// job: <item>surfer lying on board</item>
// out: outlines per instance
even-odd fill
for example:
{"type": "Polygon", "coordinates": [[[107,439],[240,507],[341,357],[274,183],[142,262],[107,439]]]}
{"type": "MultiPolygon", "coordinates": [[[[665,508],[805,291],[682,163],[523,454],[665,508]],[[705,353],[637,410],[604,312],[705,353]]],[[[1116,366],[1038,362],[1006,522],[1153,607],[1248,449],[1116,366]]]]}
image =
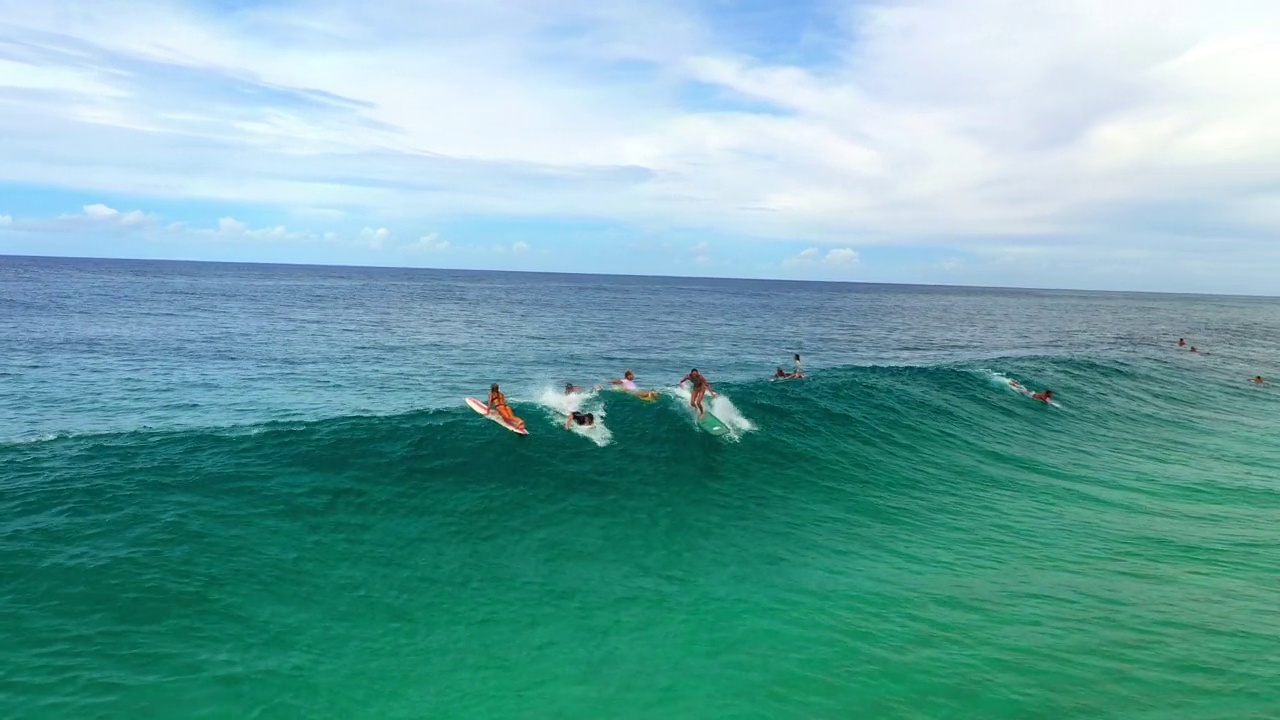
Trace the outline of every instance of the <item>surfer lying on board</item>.
{"type": "Polygon", "coordinates": [[[586,392],[586,388],[579,386],[574,385],[571,383],[566,383],[564,390],[564,393],[567,395],[573,394],[573,393],[586,392]]]}
{"type": "Polygon", "coordinates": [[[507,403],[505,396],[499,389],[499,384],[493,383],[491,387],[487,405],[487,409],[490,414],[496,409],[500,416],[505,423],[520,430],[525,430],[525,422],[520,418],[515,415],[507,403]]]}
{"type": "Polygon", "coordinates": [[[565,427],[567,429],[574,423],[580,426],[594,426],[594,422],[595,418],[593,413],[582,413],[578,411],[572,411],[566,420],[565,427]]]}
{"type": "Polygon", "coordinates": [[[627,369],[621,379],[614,379],[607,381],[612,385],[620,385],[624,390],[644,399],[652,399],[658,395],[657,391],[647,390],[640,390],[635,382],[635,375],[632,370],[627,369]]]}
{"type": "Polygon", "coordinates": [[[705,377],[700,374],[698,370],[694,368],[683,378],[679,381],[678,386],[683,387],[685,382],[691,382],[692,386],[690,400],[690,405],[698,411],[699,421],[705,417],[705,411],[702,405],[703,396],[709,391],[714,398],[715,395],[705,377]]]}
{"type": "Polygon", "coordinates": [[[804,377],[802,374],[790,373],[784,370],[780,367],[777,367],[775,374],[774,379],[794,379],[804,377]]]}
{"type": "Polygon", "coordinates": [[[1255,376],[1252,380],[1253,383],[1260,384],[1266,384],[1266,382],[1262,376],[1255,376]]]}
{"type": "Polygon", "coordinates": [[[1033,393],[1019,383],[1015,380],[1010,380],[1009,385],[1016,390],[1022,392],[1031,398],[1047,403],[1051,401],[1053,396],[1053,391],[1048,389],[1043,392],[1037,393],[1033,393]]]}

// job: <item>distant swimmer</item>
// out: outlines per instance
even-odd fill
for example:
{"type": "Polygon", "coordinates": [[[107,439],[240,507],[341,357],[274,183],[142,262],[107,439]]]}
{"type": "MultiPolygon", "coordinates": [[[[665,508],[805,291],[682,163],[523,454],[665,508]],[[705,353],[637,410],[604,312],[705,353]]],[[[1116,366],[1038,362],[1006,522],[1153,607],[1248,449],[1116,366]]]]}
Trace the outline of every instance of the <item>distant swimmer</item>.
{"type": "Polygon", "coordinates": [[[800,378],[805,377],[802,370],[801,359],[798,353],[794,355],[794,370],[791,377],[800,378]]]}
{"type": "Polygon", "coordinates": [[[595,418],[593,413],[584,413],[577,411],[572,411],[566,420],[565,425],[566,429],[570,428],[572,424],[576,424],[580,426],[589,427],[594,426],[595,418]]]}
{"type": "Polygon", "coordinates": [[[681,388],[687,382],[692,382],[692,388],[690,400],[690,405],[698,411],[700,421],[706,415],[702,403],[705,394],[710,392],[714,398],[715,394],[705,377],[694,367],[690,373],[680,380],[678,384],[681,388]]]}
{"type": "Polygon", "coordinates": [[[487,409],[491,413],[496,410],[504,422],[511,426],[520,430],[525,430],[525,422],[513,413],[507,402],[504,394],[500,391],[498,383],[493,383],[491,387],[487,405],[487,409]]]}
{"type": "Polygon", "coordinates": [[[1266,384],[1266,382],[1262,376],[1255,376],[1252,380],[1253,383],[1258,384],[1266,384]]]}
{"type": "Polygon", "coordinates": [[[581,386],[577,386],[570,383],[566,383],[564,390],[565,395],[569,395],[574,393],[585,392],[588,390],[581,386]]]}
{"type": "Polygon", "coordinates": [[[1037,400],[1048,403],[1052,398],[1054,394],[1052,390],[1047,389],[1041,393],[1033,393],[1030,397],[1037,400]]]}
{"type": "Polygon", "coordinates": [[[1182,347],[1186,346],[1187,342],[1186,344],[1185,338],[1180,338],[1178,342],[1178,347],[1182,347]]]}
{"type": "Polygon", "coordinates": [[[647,400],[652,399],[658,395],[658,391],[648,390],[641,390],[635,382],[635,374],[631,369],[627,369],[621,379],[614,379],[607,381],[612,385],[620,386],[625,390],[643,399],[647,400]]]}
{"type": "Polygon", "coordinates": [[[1204,354],[1203,352],[1199,350],[1196,346],[1192,345],[1188,350],[1192,353],[1204,354]]]}

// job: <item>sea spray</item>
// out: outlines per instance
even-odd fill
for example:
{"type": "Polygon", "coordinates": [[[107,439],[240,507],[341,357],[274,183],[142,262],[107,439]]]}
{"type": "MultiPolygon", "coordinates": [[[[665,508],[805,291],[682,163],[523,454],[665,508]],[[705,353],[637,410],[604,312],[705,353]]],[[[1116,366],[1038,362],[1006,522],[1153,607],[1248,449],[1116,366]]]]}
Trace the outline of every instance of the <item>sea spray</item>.
{"type": "Polygon", "coordinates": [[[613,439],[612,432],[603,424],[607,412],[597,390],[567,393],[551,388],[544,388],[539,392],[536,402],[545,411],[545,415],[554,422],[563,425],[573,411],[589,412],[593,414],[595,422],[591,425],[586,426],[570,423],[569,427],[570,431],[587,439],[601,447],[608,445],[613,439]]]}

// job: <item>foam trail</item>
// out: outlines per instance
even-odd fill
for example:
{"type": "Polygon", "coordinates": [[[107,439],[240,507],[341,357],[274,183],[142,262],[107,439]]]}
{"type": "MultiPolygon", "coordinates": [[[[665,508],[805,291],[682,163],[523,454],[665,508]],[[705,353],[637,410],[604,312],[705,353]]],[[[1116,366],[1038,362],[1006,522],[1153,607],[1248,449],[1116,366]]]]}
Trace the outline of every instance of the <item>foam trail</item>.
{"type": "Polygon", "coordinates": [[[552,421],[562,426],[569,414],[575,410],[593,413],[596,423],[592,426],[570,425],[570,431],[590,440],[598,446],[602,447],[612,442],[612,434],[604,424],[605,409],[597,391],[591,391],[566,395],[563,391],[545,387],[539,394],[536,401],[552,421]]]}
{"type": "MultiPolygon", "coordinates": [[[[1020,389],[1012,384],[1016,381],[996,371],[988,370],[982,371],[993,383],[998,384],[1009,390],[1025,397],[1031,397],[1032,391],[1024,386],[1020,389]]],[[[1056,400],[1051,399],[1046,402],[1055,407],[1062,407],[1056,400]]]]}
{"type": "MultiPolygon", "coordinates": [[[[740,412],[728,397],[722,394],[718,394],[714,397],[706,396],[703,403],[705,408],[721,420],[731,430],[730,437],[737,438],[743,433],[755,430],[756,426],[740,412]]],[[[689,416],[690,420],[696,423],[696,411],[688,404],[692,394],[688,387],[674,387],[668,392],[676,397],[689,416]]]]}

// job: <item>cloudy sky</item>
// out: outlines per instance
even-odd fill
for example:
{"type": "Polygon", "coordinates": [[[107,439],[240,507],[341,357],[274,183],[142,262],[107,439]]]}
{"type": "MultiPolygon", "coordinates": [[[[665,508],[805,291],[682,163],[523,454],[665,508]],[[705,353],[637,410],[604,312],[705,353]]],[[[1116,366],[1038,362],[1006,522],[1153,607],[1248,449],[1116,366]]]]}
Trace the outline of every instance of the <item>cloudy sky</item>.
{"type": "Polygon", "coordinates": [[[0,0],[0,253],[234,260],[1280,294],[1280,3],[1273,0],[921,0],[858,2],[815,0],[66,0],[0,0]]]}

